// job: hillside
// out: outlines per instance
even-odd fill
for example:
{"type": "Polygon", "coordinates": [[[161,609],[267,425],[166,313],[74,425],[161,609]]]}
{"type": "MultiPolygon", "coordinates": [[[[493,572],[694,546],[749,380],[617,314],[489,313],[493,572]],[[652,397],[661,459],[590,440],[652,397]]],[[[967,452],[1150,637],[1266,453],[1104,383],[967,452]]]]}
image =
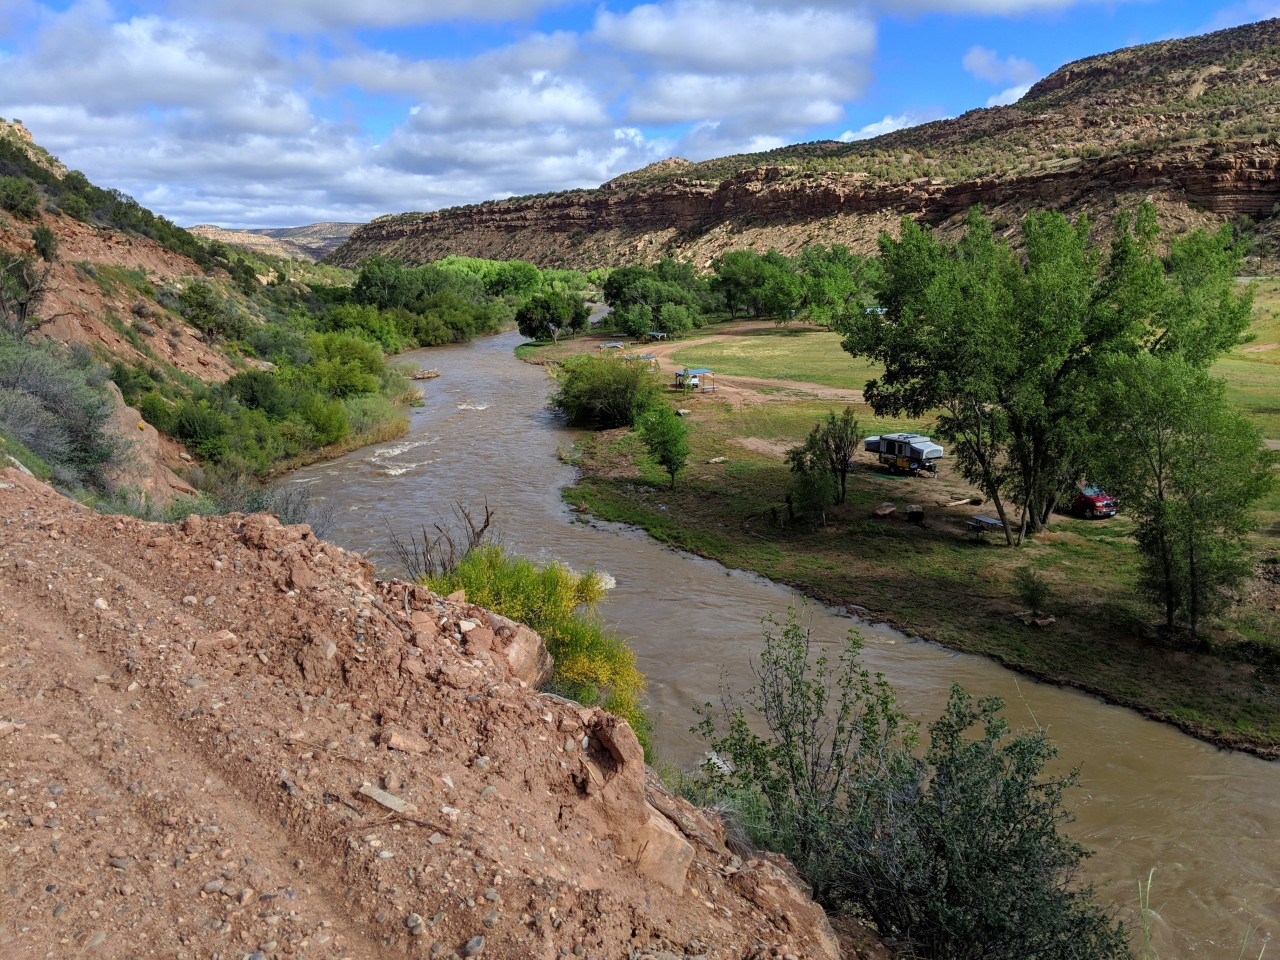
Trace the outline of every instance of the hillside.
{"type": "Polygon", "coordinates": [[[533,690],[547,656],[536,634],[478,608],[404,583],[377,581],[368,561],[264,515],[189,519],[176,527],[97,515],[13,470],[0,470],[0,671],[0,874],[0,955],[15,960],[92,951],[106,957],[279,956],[387,958],[410,956],[709,958],[798,957],[833,960],[841,955],[825,918],[774,861],[732,855],[719,821],[669,794],[646,771],[639,743],[625,722],[533,690]]]}
{"type": "Polygon", "coordinates": [[[1013,223],[1028,211],[1046,206],[1099,219],[1150,197],[1167,227],[1175,230],[1236,217],[1270,218],[1280,196],[1280,20],[1270,20],[1199,37],[1130,48],[1070,63],[1037,83],[1021,101],[853,143],[819,142],[695,163],[672,159],[614,179],[599,188],[491,202],[443,211],[382,217],[355,231],[329,261],[349,265],[378,251],[415,263],[455,253],[492,257],[522,257],[546,265],[594,266],[619,262],[646,262],[668,253],[703,264],[725,249],[748,247],[793,253],[805,244],[838,242],[868,253],[878,235],[905,214],[949,230],[972,204],[982,204],[998,222],[1013,223]]]}
{"type": "Polygon", "coordinates": [[[282,258],[318,261],[338,248],[360,224],[337,222],[321,222],[299,227],[267,228],[239,230],[226,229],[215,225],[203,224],[191,227],[190,232],[206,239],[218,241],[252,251],[282,258]]]}

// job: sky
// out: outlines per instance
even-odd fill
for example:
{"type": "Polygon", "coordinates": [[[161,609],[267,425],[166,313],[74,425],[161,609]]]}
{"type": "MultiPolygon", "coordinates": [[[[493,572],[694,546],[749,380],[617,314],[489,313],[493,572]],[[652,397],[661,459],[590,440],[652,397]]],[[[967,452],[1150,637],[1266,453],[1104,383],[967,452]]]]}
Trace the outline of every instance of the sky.
{"type": "Polygon", "coordinates": [[[22,120],[41,145],[99,185],[122,190],[182,226],[209,222],[229,227],[294,226],[323,220],[366,221],[382,214],[429,210],[503,197],[591,186],[669,156],[700,159],[821,139],[853,140],[1018,99],[1032,83],[1069,61],[1131,45],[1206,32],[1280,15],[1277,0],[593,0],[0,0],[0,117],[22,120]]]}

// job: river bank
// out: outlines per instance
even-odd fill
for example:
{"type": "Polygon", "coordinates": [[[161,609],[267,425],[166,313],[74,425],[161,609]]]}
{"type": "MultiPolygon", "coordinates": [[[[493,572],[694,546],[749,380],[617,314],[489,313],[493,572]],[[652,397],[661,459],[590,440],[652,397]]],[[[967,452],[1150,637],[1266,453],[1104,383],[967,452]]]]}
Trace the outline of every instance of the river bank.
{"type": "MultiPolygon", "coordinates": [[[[1210,650],[1172,644],[1160,638],[1135,588],[1137,568],[1130,523],[1123,515],[1104,522],[1055,516],[1050,530],[1019,550],[972,539],[963,522],[980,509],[963,502],[977,493],[944,462],[937,479],[892,477],[877,470],[869,457],[861,458],[850,478],[848,502],[829,511],[826,524],[791,515],[786,501],[790,475],[783,457],[827,411],[849,402],[867,434],[908,430],[928,432],[929,423],[877,420],[860,398],[812,373],[815,383],[718,374],[715,394],[672,392],[672,401],[690,411],[690,463],[674,491],[626,431],[584,436],[573,461],[581,473],[563,495],[574,508],[605,520],[633,525],[664,543],[788,585],[814,598],[963,652],[979,654],[1036,679],[1089,692],[1213,744],[1273,759],[1280,756],[1280,649],[1269,623],[1280,600],[1280,580],[1264,562],[1251,592],[1216,631],[1210,650]],[[1028,565],[1050,583],[1051,626],[1030,625],[1014,584],[1014,571],[1028,565]],[[899,519],[910,502],[924,507],[924,522],[910,525],[899,519]],[[883,520],[872,515],[884,503],[896,503],[897,513],[883,520]]],[[[767,342],[769,350],[811,350],[801,337],[781,336],[762,326],[738,325],[725,332],[711,327],[690,344],[647,347],[669,371],[680,365],[670,355],[714,351],[742,358],[767,342]]],[[[542,363],[595,348],[590,338],[545,349],[523,347],[517,354],[527,362],[542,363]]]]}
{"type": "MultiPolygon", "coordinates": [[[[400,359],[440,369],[404,437],[304,469],[286,479],[336,509],[328,538],[390,568],[389,529],[410,532],[448,515],[453,502],[493,505],[497,538],[512,553],[603,572],[617,583],[600,606],[607,625],[629,639],[645,676],[657,755],[683,770],[698,765],[708,747],[690,728],[698,721],[694,706],[718,699],[724,686],[742,692],[754,683],[751,666],[761,647],[761,618],[804,601],[788,587],[661,544],[637,528],[595,520],[563,503],[559,492],[579,475],[564,459],[587,433],[567,428],[544,404],[552,382],[543,369],[515,359],[518,335],[408,353],[400,359]]],[[[1280,870],[1278,767],[1245,753],[1222,750],[1074,689],[1044,684],[1005,669],[989,658],[963,654],[814,603],[806,611],[821,646],[833,653],[851,627],[862,633],[864,663],[890,680],[904,709],[924,724],[940,715],[950,684],[959,683],[976,696],[1001,696],[1014,727],[1041,726],[1060,748],[1059,769],[1081,768],[1082,787],[1072,795],[1070,834],[1095,852],[1084,872],[1105,899],[1129,917],[1136,911],[1135,883],[1156,868],[1152,946],[1163,956],[1221,958],[1235,955],[1244,930],[1259,924],[1255,939],[1280,930],[1273,880],[1280,870]]]]}

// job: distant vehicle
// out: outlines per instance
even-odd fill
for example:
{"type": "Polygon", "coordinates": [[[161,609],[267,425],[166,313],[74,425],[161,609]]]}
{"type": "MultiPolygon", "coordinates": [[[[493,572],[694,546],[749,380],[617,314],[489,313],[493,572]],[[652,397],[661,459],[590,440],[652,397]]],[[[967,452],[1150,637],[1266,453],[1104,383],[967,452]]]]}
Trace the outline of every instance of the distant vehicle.
{"type": "Polygon", "coordinates": [[[1114,516],[1117,511],[1117,505],[1115,499],[1096,485],[1086,485],[1080,489],[1071,506],[1071,512],[1077,515],[1090,518],[1106,518],[1114,516]]]}
{"type": "Polygon", "coordinates": [[[929,437],[911,433],[901,433],[881,436],[866,437],[863,448],[868,452],[876,454],[881,464],[896,470],[904,471],[916,477],[922,470],[936,475],[938,461],[944,454],[943,447],[931,441],[929,437]]]}
{"type": "Polygon", "coordinates": [[[696,388],[700,387],[700,375],[694,374],[685,379],[686,385],[692,388],[696,388]]]}

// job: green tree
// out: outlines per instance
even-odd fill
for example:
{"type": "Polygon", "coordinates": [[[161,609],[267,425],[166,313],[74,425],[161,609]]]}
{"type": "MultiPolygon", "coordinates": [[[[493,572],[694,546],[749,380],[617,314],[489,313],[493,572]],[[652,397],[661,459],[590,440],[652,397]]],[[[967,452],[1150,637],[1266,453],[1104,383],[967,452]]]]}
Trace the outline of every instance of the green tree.
{"type": "Polygon", "coordinates": [[[668,302],[662,304],[658,312],[657,329],[673,337],[678,337],[689,332],[695,325],[695,314],[689,306],[668,302]]]}
{"type": "Polygon", "coordinates": [[[713,260],[712,267],[714,275],[710,282],[712,291],[723,300],[733,319],[741,311],[755,312],[754,293],[763,284],[763,268],[760,255],[751,250],[732,250],[713,260]]]}
{"type": "Polygon", "coordinates": [[[1248,324],[1251,294],[1233,283],[1239,257],[1228,230],[1211,235],[1200,231],[1172,241],[1166,262],[1158,259],[1154,213],[1144,206],[1133,217],[1118,217],[1110,257],[1100,269],[1098,253],[1089,246],[1087,221],[1072,225],[1058,213],[1031,214],[1021,224],[1024,254],[1017,258],[980,213],[971,210],[966,235],[952,247],[944,246],[911,220],[904,221],[900,239],[881,236],[884,273],[880,295],[886,314],[856,314],[845,323],[845,349],[883,363],[884,375],[868,383],[865,395],[878,415],[922,416],[939,410],[938,434],[951,443],[960,472],[991,498],[1010,544],[1045,525],[1060,491],[1079,477],[1090,441],[1084,428],[1100,364],[1109,356],[1146,352],[1180,355],[1201,366],[1240,338],[1248,324]],[[1016,520],[1010,503],[1021,507],[1016,520]]]}
{"type": "Polygon", "coordinates": [[[755,315],[772,316],[776,325],[787,326],[795,319],[803,301],[804,291],[802,279],[797,275],[795,264],[778,250],[770,249],[760,260],[761,273],[758,285],[751,295],[755,315]]]}
{"type": "Polygon", "coordinates": [[[807,461],[800,464],[793,462],[789,504],[796,506],[804,513],[816,514],[824,527],[827,521],[827,509],[837,501],[839,491],[835,480],[829,471],[811,462],[807,461]]]}
{"type": "Polygon", "coordinates": [[[998,698],[975,700],[954,686],[944,714],[930,726],[929,748],[922,759],[915,754],[916,732],[882,675],[873,676],[860,664],[860,640],[852,632],[836,663],[830,662],[792,610],[781,627],[768,617],[754,688],[740,700],[727,691],[718,709],[706,703],[696,730],[709,741],[717,757],[703,766],[700,799],[740,813],[754,842],[785,853],[809,880],[820,903],[870,918],[883,934],[903,943],[912,955],[951,960],[1064,960],[1128,958],[1125,929],[1095,902],[1092,888],[1077,882],[1078,868],[1088,852],[1060,831],[1069,818],[1062,799],[1077,783],[1077,773],[1045,774],[1057,752],[1042,730],[1012,734],[998,698]]]}
{"type": "Polygon", "coordinates": [[[640,418],[640,434],[650,454],[669,474],[671,486],[674,490],[677,476],[685,465],[689,454],[688,425],[667,404],[659,402],[650,407],[640,418]]]}
{"type": "Polygon", "coordinates": [[[1251,570],[1248,536],[1257,527],[1252,508],[1274,483],[1273,456],[1261,448],[1260,432],[1228,404],[1223,383],[1181,357],[1143,354],[1112,359],[1100,392],[1096,430],[1109,432],[1114,442],[1096,445],[1090,460],[1090,474],[1114,493],[1137,523],[1136,538],[1141,557],[1141,585],[1163,608],[1166,630],[1171,632],[1182,622],[1198,640],[1202,621],[1226,605],[1230,590],[1238,586],[1251,570]]]}
{"type": "Polygon", "coordinates": [[[516,313],[516,322],[521,335],[537,340],[558,340],[558,336],[566,330],[578,332],[584,328],[591,312],[580,296],[566,292],[543,292],[534,294],[516,313]]]}
{"type": "Polygon", "coordinates": [[[702,310],[697,283],[693,280],[691,268],[684,269],[673,261],[664,261],[656,268],[630,266],[613,270],[605,282],[603,291],[606,302],[619,314],[618,320],[632,336],[641,336],[653,330],[663,330],[664,312],[667,321],[683,329],[691,329],[702,310]],[[668,311],[668,307],[683,309],[668,311]]]}
{"type": "Polygon", "coordinates": [[[400,261],[391,259],[382,254],[376,254],[361,263],[357,279],[352,289],[352,295],[356,302],[384,309],[407,306],[423,294],[423,275],[410,268],[405,268],[400,261]]]}
{"type": "Polygon", "coordinates": [[[206,341],[211,343],[220,338],[235,339],[244,335],[248,329],[248,325],[242,315],[222,297],[217,292],[209,283],[203,280],[191,280],[178,295],[179,311],[186,320],[201,333],[206,341]]]}
{"type": "Polygon", "coordinates": [[[835,328],[852,315],[865,309],[879,277],[879,261],[854,255],[845,246],[816,244],[803,247],[796,261],[802,289],[801,306],[811,321],[835,328]]]}
{"type": "Polygon", "coordinates": [[[703,765],[704,797],[760,814],[747,825],[755,843],[785,853],[813,885],[819,900],[831,895],[834,863],[828,846],[844,805],[872,784],[895,779],[915,768],[910,752],[915,743],[915,726],[897,706],[896,696],[882,674],[873,675],[860,664],[862,637],[851,629],[833,662],[792,608],[781,625],[771,614],[763,620],[764,647],[752,669],[756,685],[740,697],[726,690],[718,708],[708,703],[697,709],[701,721],[693,730],[705,738],[721,761],[703,765]],[[761,719],[768,735],[755,732],[761,719]]]}
{"type": "Polygon", "coordinates": [[[847,477],[862,437],[852,407],[847,406],[839,417],[831,411],[813,427],[804,444],[792,448],[786,453],[793,472],[799,474],[826,473],[834,485],[835,504],[844,504],[847,492],[847,477]]]}

